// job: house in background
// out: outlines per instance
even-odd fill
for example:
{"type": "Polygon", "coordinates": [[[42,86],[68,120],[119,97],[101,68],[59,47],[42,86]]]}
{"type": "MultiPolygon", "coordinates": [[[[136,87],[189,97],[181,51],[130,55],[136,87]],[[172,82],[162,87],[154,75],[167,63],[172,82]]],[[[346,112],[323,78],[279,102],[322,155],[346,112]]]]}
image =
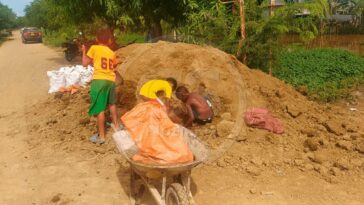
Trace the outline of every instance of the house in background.
{"type": "MultiPolygon", "coordinates": [[[[273,0],[269,0],[267,6],[265,7],[269,8],[265,11],[264,10],[264,15],[267,16],[273,15],[275,10],[287,4],[292,3],[302,3],[306,0],[273,0]]],[[[307,9],[303,9],[303,10],[297,13],[296,16],[297,17],[307,16],[311,14],[310,13],[307,9]]]]}
{"type": "Polygon", "coordinates": [[[345,5],[337,1],[330,1],[330,7],[331,15],[328,16],[327,19],[330,25],[335,26],[342,26],[346,24],[350,24],[355,27],[357,27],[361,25],[361,21],[362,21],[361,17],[362,16],[355,13],[355,6],[356,6],[352,1],[348,1],[345,5]]]}

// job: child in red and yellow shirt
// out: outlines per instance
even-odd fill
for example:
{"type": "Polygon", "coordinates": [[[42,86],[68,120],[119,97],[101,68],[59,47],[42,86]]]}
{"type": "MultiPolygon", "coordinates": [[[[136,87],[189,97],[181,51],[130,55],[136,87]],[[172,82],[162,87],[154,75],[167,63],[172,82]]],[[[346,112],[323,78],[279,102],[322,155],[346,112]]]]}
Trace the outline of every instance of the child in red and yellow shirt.
{"type": "Polygon", "coordinates": [[[116,55],[109,47],[112,43],[112,32],[108,29],[99,29],[96,34],[96,38],[98,45],[94,45],[89,49],[87,53],[83,45],[83,53],[82,60],[83,66],[91,65],[93,61],[94,68],[93,79],[91,83],[91,87],[90,92],[91,102],[88,113],[93,116],[97,115],[98,134],[93,135],[90,139],[90,141],[96,144],[103,144],[105,141],[105,111],[108,105],[111,114],[113,123],[115,127],[119,127],[118,119],[117,115],[116,106],[115,77],[116,77],[114,68],[116,67],[116,55]]]}

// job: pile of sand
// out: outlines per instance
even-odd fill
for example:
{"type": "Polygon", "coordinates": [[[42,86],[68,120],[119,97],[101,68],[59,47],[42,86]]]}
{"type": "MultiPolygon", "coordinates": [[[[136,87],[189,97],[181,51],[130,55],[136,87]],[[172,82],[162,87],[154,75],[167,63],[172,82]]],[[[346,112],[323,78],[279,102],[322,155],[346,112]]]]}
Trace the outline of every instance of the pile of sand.
{"type": "MultiPolygon", "coordinates": [[[[256,175],[264,174],[265,170],[276,168],[282,169],[291,168],[297,168],[303,171],[311,171],[330,181],[335,181],[336,176],[351,174],[362,174],[364,169],[364,130],[360,123],[360,113],[347,111],[328,105],[320,105],[307,99],[292,88],[282,82],[259,71],[249,69],[231,56],[215,48],[178,43],[159,42],[154,44],[135,44],[121,49],[117,52],[123,62],[118,68],[125,81],[123,85],[117,89],[120,97],[118,105],[120,113],[124,113],[133,107],[136,102],[136,89],[148,79],[171,77],[176,78],[180,84],[186,85],[190,90],[198,90],[211,96],[215,104],[217,116],[212,124],[193,128],[194,132],[209,145],[212,150],[211,165],[225,167],[229,166],[256,175]],[[277,135],[261,130],[245,127],[243,120],[243,115],[246,110],[255,107],[261,107],[269,109],[273,115],[283,122],[286,132],[282,135],[277,135]],[[201,83],[205,88],[201,90],[201,83]]],[[[33,107],[27,112],[29,123],[30,133],[34,134],[35,138],[31,143],[35,146],[40,143],[49,142],[53,146],[74,152],[101,154],[110,158],[119,156],[111,140],[104,146],[95,146],[89,143],[88,139],[96,130],[96,120],[86,115],[89,102],[88,91],[84,90],[74,95],[60,94],[50,97],[48,101],[33,107]]],[[[112,132],[109,128],[109,137],[112,132]]]]}

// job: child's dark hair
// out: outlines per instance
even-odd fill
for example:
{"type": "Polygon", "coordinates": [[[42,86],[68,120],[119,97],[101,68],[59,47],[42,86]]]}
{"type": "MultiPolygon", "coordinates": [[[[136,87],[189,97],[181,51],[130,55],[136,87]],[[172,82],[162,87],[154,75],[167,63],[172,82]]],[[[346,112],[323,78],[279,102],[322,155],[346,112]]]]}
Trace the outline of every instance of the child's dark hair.
{"type": "Polygon", "coordinates": [[[96,31],[96,37],[99,43],[106,45],[108,45],[109,47],[110,41],[111,40],[112,40],[113,35],[111,30],[108,28],[101,28],[96,31]]]}
{"type": "Polygon", "coordinates": [[[177,86],[177,82],[176,79],[175,79],[171,77],[167,78],[166,77],[166,81],[170,82],[172,85],[172,91],[176,90],[177,86]]]}
{"type": "Polygon", "coordinates": [[[181,99],[184,94],[189,93],[188,89],[184,86],[180,86],[176,88],[176,93],[175,93],[178,99],[181,99]]]}

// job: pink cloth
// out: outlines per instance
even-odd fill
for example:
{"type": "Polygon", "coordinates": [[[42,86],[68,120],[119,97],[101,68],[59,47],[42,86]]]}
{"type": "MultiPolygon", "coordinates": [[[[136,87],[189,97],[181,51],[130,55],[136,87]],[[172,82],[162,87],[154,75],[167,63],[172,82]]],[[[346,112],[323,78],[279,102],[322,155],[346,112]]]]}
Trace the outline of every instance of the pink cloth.
{"type": "Polygon", "coordinates": [[[284,133],[284,128],[281,122],[277,119],[272,116],[267,109],[261,108],[253,108],[245,113],[244,120],[247,125],[247,126],[252,127],[269,130],[270,131],[274,133],[280,134],[284,133]]]}

